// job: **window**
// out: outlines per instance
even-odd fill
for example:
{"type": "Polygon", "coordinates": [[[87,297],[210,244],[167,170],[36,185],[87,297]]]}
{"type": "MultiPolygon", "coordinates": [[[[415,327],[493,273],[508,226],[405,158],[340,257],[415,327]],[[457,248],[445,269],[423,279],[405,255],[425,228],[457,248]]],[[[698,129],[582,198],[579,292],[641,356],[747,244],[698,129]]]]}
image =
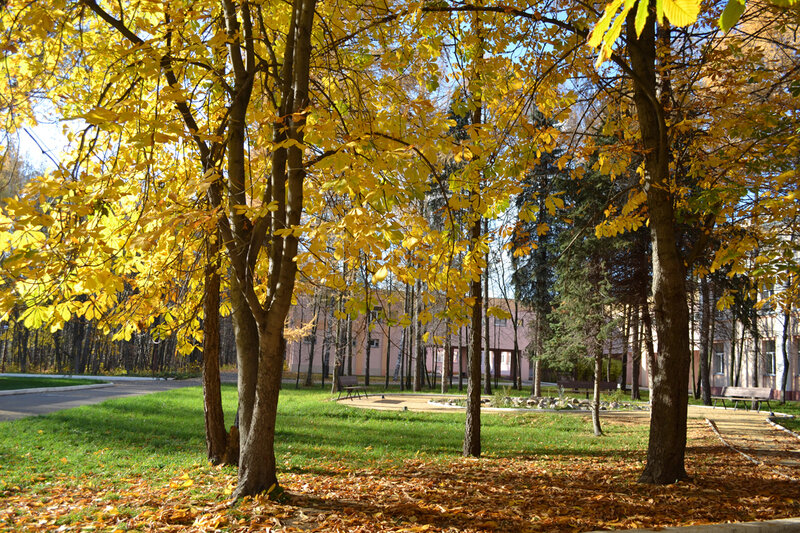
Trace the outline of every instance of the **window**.
{"type": "Polygon", "coordinates": [[[724,344],[720,343],[715,343],[714,346],[712,358],[712,369],[713,373],[718,374],[725,374],[725,361],[724,344]]]}
{"type": "Polygon", "coordinates": [[[763,349],[764,365],[764,374],[769,375],[775,375],[776,371],[775,344],[775,340],[765,340],[762,345],[763,349]]]}
{"type": "Polygon", "coordinates": [[[774,309],[773,301],[769,300],[775,293],[773,284],[763,286],[761,293],[761,300],[764,302],[761,309],[766,312],[775,310],[774,309]]]}
{"type": "Polygon", "coordinates": [[[508,324],[508,319],[502,318],[504,319],[502,319],[495,317],[494,319],[494,323],[495,327],[506,327],[508,324]]]}
{"type": "Polygon", "coordinates": [[[521,318],[517,320],[517,325],[518,327],[522,327],[524,324],[524,320],[521,318]]]}
{"type": "Polygon", "coordinates": [[[383,310],[381,306],[377,306],[370,310],[370,314],[369,318],[370,322],[372,322],[377,321],[381,319],[383,315],[383,310]]]}
{"type": "Polygon", "coordinates": [[[376,348],[380,346],[380,340],[377,338],[371,338],[370,341],[370,347],[372,348],[376,348]]]}

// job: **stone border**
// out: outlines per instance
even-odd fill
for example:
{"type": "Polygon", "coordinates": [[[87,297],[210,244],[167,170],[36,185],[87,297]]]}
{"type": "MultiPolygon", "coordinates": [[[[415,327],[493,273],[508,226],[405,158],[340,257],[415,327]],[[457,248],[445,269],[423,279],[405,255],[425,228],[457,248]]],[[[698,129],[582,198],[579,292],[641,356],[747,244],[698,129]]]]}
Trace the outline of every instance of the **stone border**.
{"type": "MultiPolygon", "coordinates": [[[[765,419],[768,423],[774,427],[791,435],[799,439],[800,439],[800,434],[796,433],[793,431],[781,425],[772,419],[779,418],[772,416],[765,419]]],[[[781,418],[796,418],[792,415],[788,415],[781,418]]]]}
{"type": "MultiPolygon", "coordinates": [[[[507,407],[485,407],[481,405],[481,412],[506,413],[555,413],[578,414],[592,414],[592,409],[551,409],[507,407]]],[[[600,410],[600,414],[607,413],[651,413],[649,409],[604,409],[600,410]]],[[[439,402],[432,399],[426,402],[437,407],[458,410],[465,410],[467,406],[462,406],[439,402]]]]}
{"type": "MultiPolygon", "coordinates": [[[[678,527],[667,527],[655,529],[637,529],[636,531],[640,533],[660,531],[662,533],[710,533],[714,532],[735,533],[754,533],[758,532],[771,533],[783,533],[796,532],[800,530],[800,518],[788,518],[757,522],[722,523],[714,524],[697,525],[678,527]]],[[[601,533],[598,531],[590,533],[601,533]]]]}
{"type": "Polygon", "coordinates": [[[39,378],[85,379],[101,380],[108,381],[174,381],[176,378],[151,377],[129,376],[111,376],[97,375],[47,374],[33,374],[11,373],[2,373],[0,377],[16,377],[39,378]]]}
{"type": "Polygon", "coordinates": [[[15,389],[3,391],[0,391],[0,396],[7,396],[25,394],[54,392],[65,391],[71,391],[92,389],[110,387],[115,385],[112,383],[98,383],[100,384],[77,385],[73,386],[51,387],[45,387],[22,389],[15,389]]]}

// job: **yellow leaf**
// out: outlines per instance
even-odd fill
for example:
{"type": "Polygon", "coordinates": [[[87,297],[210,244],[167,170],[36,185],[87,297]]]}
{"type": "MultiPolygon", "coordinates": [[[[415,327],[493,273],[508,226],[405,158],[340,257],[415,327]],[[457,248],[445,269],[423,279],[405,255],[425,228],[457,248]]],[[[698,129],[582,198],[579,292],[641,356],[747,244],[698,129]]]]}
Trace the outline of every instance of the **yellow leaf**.
{"type": "Polygon", "coordinates": [[[419,241],[419,239],[415,237],[408,237],[404,239],[402,244],[404,248],[410,249],[416,245],[419,241]]]}
{"type": "Polygon", "coordinates": [[[622,3],[622,0],[614,0],[605,7],[604,13],[600,20],[596,24],[589,37],[587,43],[592,48],[599,46],[608,27],[614,15],[619,7],[622,3]]]}
{"type": "Polygon", "coordinates": [[[384,280],[388,275],[388,269],[386,266],[382,266],[372,277],[372,282],[376,284],[384,280]]]}
{"type": "Polygon", "coordinates": [[[673,25],[682,27],[687,26],[696,21],[700,11],[700,0],[663,0],[664,13],[667,18],[673,25]]]}
{"type": "Polygon", "coordinates": [[[81,117],[87,122],[94,125],[98,125],[114,121],[119,117],[118,113],[101,107],[95,107],[81,117]]]}

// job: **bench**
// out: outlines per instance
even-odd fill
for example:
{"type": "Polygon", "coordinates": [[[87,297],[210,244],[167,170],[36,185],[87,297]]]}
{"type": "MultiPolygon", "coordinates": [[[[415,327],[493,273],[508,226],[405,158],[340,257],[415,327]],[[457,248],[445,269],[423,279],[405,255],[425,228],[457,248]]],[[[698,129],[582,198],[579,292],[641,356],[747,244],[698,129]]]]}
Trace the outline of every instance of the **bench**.
{"type": "Polygon", "coordinates": [[[357,376],[338,376],[339,394],[337,400],[341,398],[342,392],[346,393],[345,399],[360,398],[363,391],[364,397],[368,397],[367,391],[364,386],[358,386],[357,376]]]}
{"type": "MultiPolygon", "coordinates": [[[[589,398],[589,392],[594,390],[594,381],[558,380],[557,385],[560,390],[568,390],[574,392],[586,391],[586,398],[589,398]]],[[[610,391],[617,390],[618,386],[616,382],[600,381],[599,384],[600,391],[610,391]]]]}
{"type": "Polygon", "coordinates": [[[728,408],[724,400],[732,400],[734,410],[739,402],[743,402],[747,410],[747,402],[756,403],[758,412],[760,412],[761,404],[765,402],[770,410],[772,411],[769,401],[771,399],[772,389],[767,387],[724,387],[719,395],[712,396],[713,404],[715,407],[718,401],[722,401],[724,408],[728,408]]]}

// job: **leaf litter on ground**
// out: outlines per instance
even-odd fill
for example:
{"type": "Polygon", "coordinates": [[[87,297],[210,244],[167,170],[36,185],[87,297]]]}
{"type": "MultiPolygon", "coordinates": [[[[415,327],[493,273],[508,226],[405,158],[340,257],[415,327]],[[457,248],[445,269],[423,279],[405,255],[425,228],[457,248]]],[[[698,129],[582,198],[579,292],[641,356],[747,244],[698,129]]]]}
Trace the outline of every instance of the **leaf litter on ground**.
{"type": "MultiPolygon", "coordinates": [[[[33,493],[24,489],[4,491],[0,508],[0,530],[39,531],[228,531],[241,532],[257,530],[285,531],[408,532],[500,531],[505,532],[568,531],[656,527],[774,519],[800,515],[798,471],[792,480],[760,465],[754,465],[722,444],[702,421],[690,421],[687,469],[694,479],[668,486],[639,485],[636,480],[643,467],[644,452],[612,457],[562,454],[503,457],[438,459],[415,458],[399,463],[354,468],[347,460],[331,460],[310,472],[294,469],[279,478],[288,495],[283,502],[274,502],[263,496],[248,498],[234,504],[228,498],[236,482],[235,469],[206,466],[193,468],[161,483],[130,477],[112,484],[85,476],[77,478],[55,475],[33,493]]],[[[777,459],[794,454],[790,443],[773,453],[777,459]]]]}

